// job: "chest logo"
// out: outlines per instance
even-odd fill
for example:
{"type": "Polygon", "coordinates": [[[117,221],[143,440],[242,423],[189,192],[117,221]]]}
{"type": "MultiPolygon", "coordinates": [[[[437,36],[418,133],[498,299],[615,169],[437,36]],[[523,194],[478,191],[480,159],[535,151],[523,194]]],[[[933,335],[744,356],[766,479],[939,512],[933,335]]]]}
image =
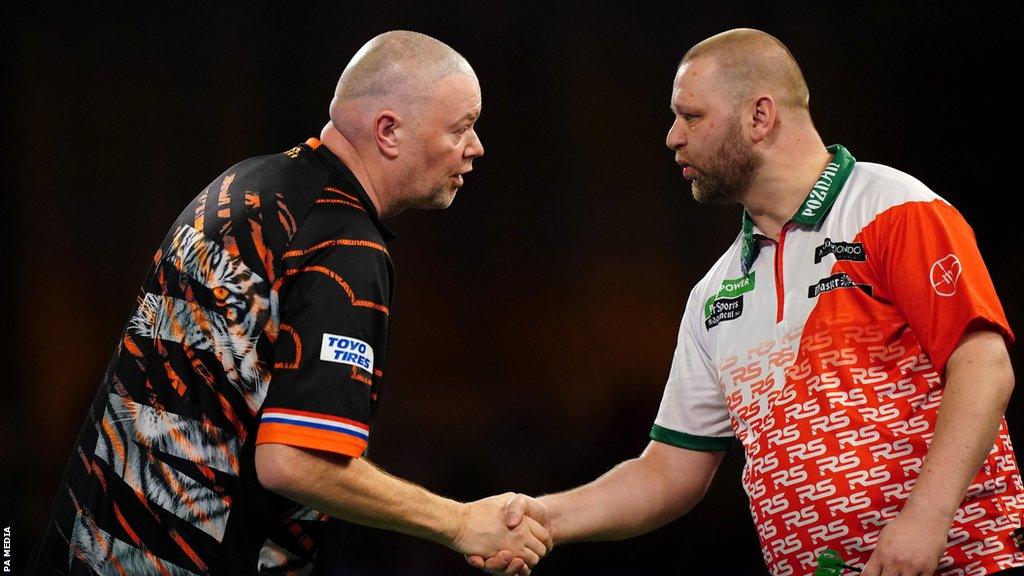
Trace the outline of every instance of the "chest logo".
{"type": "Polygon", "coordinates": [[[820,280],[814,285],[808,286],[808,298],[814,298],[823,293],[842,288],[859,288],[867,294],[872,296],[872,286],[868,284],[861,284],[854,282],[852,278],[846,273],[838,273],[820,280]]]}
{"type": "Polygon", "coordinates": [[[815,248],[814,264],[820,263],[825,256],[829,254],[833,254],[837,260],[857,261],[861,262],[866,261],[866,255],[862,243],[833,242],[830,238],[826,238],[823,244],[815,248]]]}
{"type": "Polygon", "coordinates": [[[956,293],[958,281],[961,275],[962,269],[961,263],[956,255],[951,253],[937,261],[932,265],[930,276],[931,284],[936,293],[941,296],[948,297],[952,296],[956,293]]]}
{"type": "Polygon", "coordinates": [[[706,302],[704,310],[705,324],[707,331],[724,321],[731,320],[739,317],[743,310],[743,294],[755,290],[755,271],[735,279],[725,279],[717,293],[711,296],[706,302]]]}

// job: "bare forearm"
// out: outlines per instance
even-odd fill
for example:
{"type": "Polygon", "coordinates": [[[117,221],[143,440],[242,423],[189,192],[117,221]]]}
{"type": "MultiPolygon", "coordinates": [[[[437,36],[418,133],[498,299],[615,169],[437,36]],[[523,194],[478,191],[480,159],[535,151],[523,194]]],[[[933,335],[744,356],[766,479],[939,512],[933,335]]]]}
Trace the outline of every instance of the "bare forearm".
{"type": "Polygon", "coordinates": [[[292,500],[341,519],[368,526],[395,531],[451,546],[458,534],[463,507],[459,503],[433,494],[423,488],[389,475],[361,458],[352,458],[320,452],[311,452],[280,445],[260,445],[257,450],[277,450],[275,457],[281,458],[284,451],[287,465],[277,468],[276,479],[261,473],[261,479],[269,489],[276,491],[292,500]]]}
{"type": "Polygon", "coordinates": [[[976,475],[992,447],[1013,386],[1013,375],[1001,336],[992,332],[982,332],[969,335],[951,356],[947,366],[945,390],[937,419],[935,432],[918,480],[905,508],[917,512],[929,511],[942,517],[950,523],[971,481],[976,475]]]}
{"type": "Polygon", "coordinates": [[[652,442],[645,455],[622,463],[589,484],[564,492],[539,498],[550,511],[552,534],[556,543],[580,541],[619,540],[644,534],[662,526],[687,512],[702,498],[721,459],[721,453],[689,453],[687,457],[693,460],[684,472],[672,464],[649,456],[651,450],[678,450],[652,442]]]}

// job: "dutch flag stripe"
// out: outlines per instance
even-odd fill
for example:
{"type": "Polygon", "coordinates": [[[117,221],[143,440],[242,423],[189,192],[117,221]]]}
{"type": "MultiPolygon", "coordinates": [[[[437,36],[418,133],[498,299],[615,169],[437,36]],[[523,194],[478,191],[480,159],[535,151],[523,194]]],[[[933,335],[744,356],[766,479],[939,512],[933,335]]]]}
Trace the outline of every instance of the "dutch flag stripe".
{"type": "Polygon", "coordinates": [[[338,432],[347,434],[368,441],[368,427],[355,422],[342,422],[337,420],[314,417],[276,411],[265,411],[260,422],[267,423],[280,423],[338,432]]]}

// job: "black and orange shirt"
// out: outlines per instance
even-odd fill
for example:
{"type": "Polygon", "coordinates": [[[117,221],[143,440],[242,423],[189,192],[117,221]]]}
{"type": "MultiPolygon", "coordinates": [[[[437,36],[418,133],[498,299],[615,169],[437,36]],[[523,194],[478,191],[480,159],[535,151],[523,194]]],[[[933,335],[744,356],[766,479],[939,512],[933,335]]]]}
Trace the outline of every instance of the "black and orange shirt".
{"type": "MultiPolygon", "coordinates": [[[[737,240],[692,291],[683,316],[673,363],[651,438],[692,450],[724,450],[738,440],[747,456],[742,479],[770,574],[811,575],[823,550],[833,549],[854,566],[868,560],[883,526],[898,514],[913,488],[932,437],[944,387],[946,362],[967,330],[986,329],[1002,333],[1009,343],[1013,337],[969,225],[951,205],[911,176],[882,165],[858,162],[839,145],[830,148],[833,157],[776,241],[761,234],[746,213],[737,240]]],[[[991,452],[972,483],[950,529],[948,544],[938,570],[950,574],[985,574],[1024,564],[1024,556],[1011,539],[1024,514],[1024,489],[1004,419],[991,452]]]]}
{"type": "Polygon", "coordinates": [[[215,180],[182,212],[160,246],[75,449],[33,562],[36,573],[95,574],[221,574],[300,573],[311,568],[328,517],[262,489],[254,473],[255,444],[278,443],[359,457],[366,449],[385,364],[394,271],[384,242],[391,238],[359,182],[344,164],[314,138],[288,152],[243,160],[215,180]]]}

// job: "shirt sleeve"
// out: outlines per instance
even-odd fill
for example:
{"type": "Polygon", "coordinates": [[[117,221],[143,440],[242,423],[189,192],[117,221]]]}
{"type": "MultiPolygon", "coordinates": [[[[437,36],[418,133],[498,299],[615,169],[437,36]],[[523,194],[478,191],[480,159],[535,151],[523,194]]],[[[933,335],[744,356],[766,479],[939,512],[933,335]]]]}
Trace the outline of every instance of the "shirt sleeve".
{"type": "Polygon", "coordinates": [[[338,453],[354,457],[361,456],[367,446],[374,404],[375,386],[386,351],[390,288],[388,258],[383,245],[367,240],[339,239],[317,243],[304,250],[293,250],[285,254],[286,278],[280,293],[280,326],[275,345],[275,364],[261,416],[256,444],[277,443],[338,453]]]}
{"type": "Polygon", "coordinates": [[[650,435],[653,440],[683,448],[702,451],[722,451],[730,449],[734,444],[729,411],[712,361],[706,347],[705,328],[700,320],[702,308],[699,288],[695,288],[690,294],[680,326],[678,339],[670,372],[658,413],[650,435]]]}
{"type": "Polygon", "coordinates": [[[870,253],[882,254],[881,260],[872,264],[881,283],[879,296],[889,298],[910,326],[939,374],[944,374],[946,363],[966,332],[977,329],[987,329],[1001,333],[1009,345],[1014,338],[984,262],[978,249],[973,231],[959,212],[941,199],[928,202],[911,202],[894,207],[880,215],[872,227],[872,234],[865,238],[870,253]]]}

